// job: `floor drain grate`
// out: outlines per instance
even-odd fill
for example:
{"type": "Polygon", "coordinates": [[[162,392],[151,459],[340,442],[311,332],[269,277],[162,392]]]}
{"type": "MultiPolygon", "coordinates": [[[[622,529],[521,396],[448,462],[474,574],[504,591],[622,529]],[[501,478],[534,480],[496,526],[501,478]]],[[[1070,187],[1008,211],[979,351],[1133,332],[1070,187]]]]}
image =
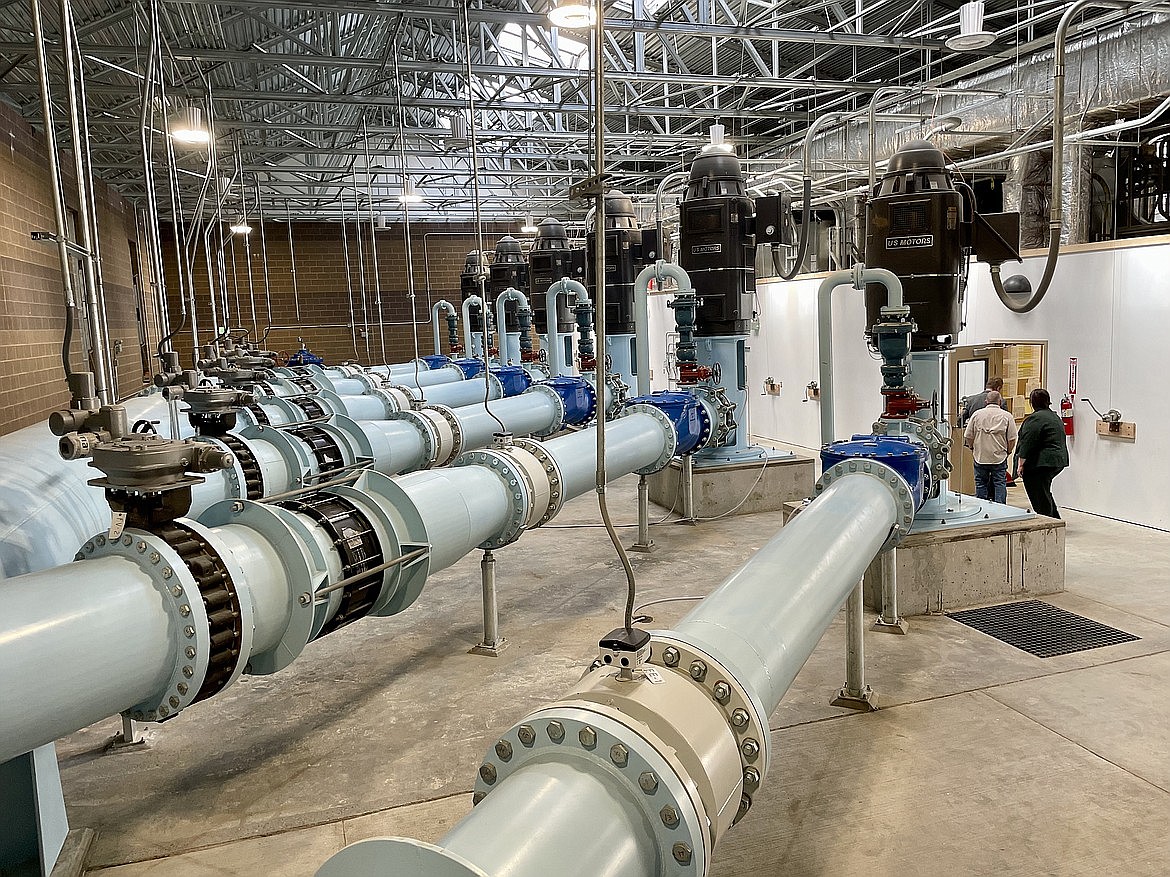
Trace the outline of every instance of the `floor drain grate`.
{"type": "Polygon", "coordinates": [[[949,617],[1017,648],[1039,657],[1046,658],[1139,640],[1137,636],[1111,627],[1038,600],[1029,600],[947,613],[949,617]]]}

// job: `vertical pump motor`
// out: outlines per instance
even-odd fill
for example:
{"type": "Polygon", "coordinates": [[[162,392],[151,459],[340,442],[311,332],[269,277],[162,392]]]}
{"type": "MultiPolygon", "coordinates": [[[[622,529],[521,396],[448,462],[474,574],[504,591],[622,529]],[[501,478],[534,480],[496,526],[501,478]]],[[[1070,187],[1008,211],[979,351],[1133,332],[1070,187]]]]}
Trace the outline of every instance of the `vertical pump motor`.
{"type": "Polygon", "coordinates": [[[749,334],[753,311],[753,296],[755,289],[755,245],[752,201],[747,197],[739,160],[731,148],[723,144],[707,145],[692,164],[688,189],[680,206],[680,264],[688,273],[700,297],[695,334],[708,337],[749,334]]]}
{"type": "MultiPolygon", "coordinates": [[[[529,256],[529,273],[533,294],[531,301],[537,334],[548,334],[549,328],[544,293],[553,284],[566,277],[581,280],[574,272],[573,255],[565,228],[559,220],[550,217],[540,222],[529,256]]],[[[557,303],[556,319],[558,332],[562,334],[571,333],[574,327],[574,315],[568,296],[560,296],[557,303]]]]}
{"type": "MultiPolygon", "coordinates": [[[[604,316],[606,333],[610,335],[631,335],[635,333],[634,286],[637,275],[643,266],[642,257],[642,235],[630,197],[616,190],[611,190],[605,197],[606,312],[604,316]]],[[[596,253],[596,223],[587,231],[586,286],[592,299],[596,301],[595,254],[596,253]]]]}
{"type": "MultiPolygon", "coordinates": [[[[965,289],[967,259],[970,253],[970,216],[964,194],[955,188],[942,151],[925,141],[912,141],[898,150],[888,163],[887,171],[867,204],[865,266],[888,269],[902,281],[904,301],[916,326],[911,345],[914,351],[944,350],[954,346],[962,326],[962,300],[965,289]]],[[[871,283],[866,288],[867,326],[873,326],[881,321],[880,308],[887,303],[885,287],[871,283]]]]}

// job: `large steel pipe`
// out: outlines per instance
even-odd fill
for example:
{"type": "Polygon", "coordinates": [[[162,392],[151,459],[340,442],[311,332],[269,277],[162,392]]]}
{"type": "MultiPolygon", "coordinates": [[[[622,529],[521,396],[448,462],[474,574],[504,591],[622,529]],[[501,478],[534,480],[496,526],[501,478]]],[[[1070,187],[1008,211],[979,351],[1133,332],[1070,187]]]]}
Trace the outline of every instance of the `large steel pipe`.
{"type": "Polygon", "coordinates": [[[131,706],[164,686],[173,662],[174,639],[163,600],[147,573],[115,557],[86,562],[84,572],[73,566],[44,570],[2,583],[3,606],[0,639],[0,763],[131,706]]]}
{"type": "MultiPolygon", "coordinates": [[[[235,500],[210,506],[197,520],[183,519],[148,532],[131,526],[118,540],[99,532],[80,547],[80,561],[0,583],[0,718],[0,763],[118,711],[146,721],[165,719],[232,684],[241,673],[268,674],[289,665],[310,641],[368,615],[394,615],[416,602],[430,573],[451,565],[475,548],[504,546],[555,515],[563,501],[591,488],[592,482],[560,481],[558,463],[583,453],[592,468],[592,429],[547,443],[525,442],[465,453],[454,466],[391,479],[377,472],[363,473],[353,485],[336,485],[312,494],[299,493],[280,504],[235,500]],[[590,440],[578,449],[581,434],[590,440]]],[[[676,445],[669,419],[648,405],[623,418],[611,478],[625,474],[631,466],[663,465],[676,445]],[[648,446],[640,456],[625,445],[636,440],[648,446]]],[[[528,408],[561,418],[550,391],[507,400],[524,417],[528,408]]]]}
{"type": "Polygon", "coordinates": [[[564,877],[658,877],[708,874],[714,844],[750,807],[766,773],[769,755],[768,719],[867,566],[885,544],[902,512],[898,489],[906,485],[890,468],[874,463],[864,472],[840,476],[672,631],[653,633],[647,657],[603,649],[593,668],[565,698],[526,717],[491,747],[477,775],[474,810],[435,846],[406,839],[374,839],[349,846],[324,864],[319,877],[409,873],[415,877],[564,877]]]}

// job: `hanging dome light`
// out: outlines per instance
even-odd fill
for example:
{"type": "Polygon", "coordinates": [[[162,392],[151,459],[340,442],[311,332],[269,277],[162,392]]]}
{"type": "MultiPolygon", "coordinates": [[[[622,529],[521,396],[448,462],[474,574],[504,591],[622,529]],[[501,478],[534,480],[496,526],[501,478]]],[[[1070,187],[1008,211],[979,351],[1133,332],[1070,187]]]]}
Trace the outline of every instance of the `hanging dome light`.
{"type": "Polygon", "coordinates": [[[190,145],[198,145],[207,144],[210,140],[210,132],[203,121],[201,109],[197,106],[186,106],[169,119],[168,128],[171,138],[177,142],[190,145]]]}
{"type": "Polygon", "coordinates": [[[972,51],[986,48],[996,41],[996,36],[994,32],[984,30],[984,0],[971,0],[962,5],[959,10],[960,29],[959,33],[950,37],[945,40],[945,45],[955,51],[972,51]]]}
{"type": "Polygon", "coordinates": [[[592,5],[586,0],[560,0],[548,11],[548,19],[554,27],[569,29],[579,29],[592,26],[596,20],[596,13],[592,5]]]}
{"type": "Polygon", "coordinates": [[[526,214],[524,223],[520,231],[525,234],[536,234],[538,230],[537,226],[534,224],[531,213],[526,214]]]}
{"type": "Polygon", "coordinates": [[[253,229],[246,219],[247,218],[240,217],[236,222],[229,226],[229,230],[234,234],[243,235],[247,235],[251,233],[253,229]]]}

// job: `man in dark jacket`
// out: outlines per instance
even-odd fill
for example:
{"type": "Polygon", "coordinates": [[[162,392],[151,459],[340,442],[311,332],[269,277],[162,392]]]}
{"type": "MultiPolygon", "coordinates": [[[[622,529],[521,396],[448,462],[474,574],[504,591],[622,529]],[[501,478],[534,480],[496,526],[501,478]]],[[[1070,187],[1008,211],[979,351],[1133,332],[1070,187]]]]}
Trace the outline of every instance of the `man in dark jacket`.
{"type": "Polygon", "coordinates": [[[1051,484],[1056,475],[1070,464],[1063,425],[1060,418],[1051,408],[1051,399],[1047,390],[1040,388],[1032,391],[1028,397],[1033,410],[1020,427],[1016,453],[1016,458],[1032,508],[1038,514],[1054,518],[1061,518],[1051,491],[1051,484]]]}
{"type": "MultiPolygon", "coordinates": [[[[985,390],[964,399],[960,425],[965,427],[976,412],[988,405],[988,394],[992,392],[1001,393],[1004,381],[1001,377],[995,376],[988,379],[986,383],[985,390]]],[[[1001,396],[999,403],[1000,407],[1007,408],[1001,396]]]]}

